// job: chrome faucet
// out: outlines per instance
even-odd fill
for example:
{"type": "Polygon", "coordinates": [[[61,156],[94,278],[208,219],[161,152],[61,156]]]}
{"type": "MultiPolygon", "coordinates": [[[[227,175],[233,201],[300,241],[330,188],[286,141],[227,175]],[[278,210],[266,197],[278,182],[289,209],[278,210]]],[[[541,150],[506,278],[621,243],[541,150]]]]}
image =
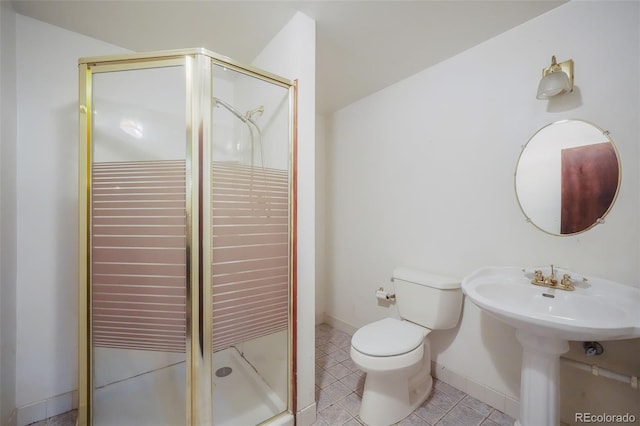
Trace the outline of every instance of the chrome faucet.
{"type": "Polygon", "coordinates": [[[534,270],[534,277],[531,282],[536,285],[564,290],[569,291],[573,291],[575,288],[571,279],[570,275],[565,273],[562,278],[560,282],[557,281],[555,270],[553,265],[551,265],[551,272],[549,276],[544,276],[541,270],[534,270]]]}

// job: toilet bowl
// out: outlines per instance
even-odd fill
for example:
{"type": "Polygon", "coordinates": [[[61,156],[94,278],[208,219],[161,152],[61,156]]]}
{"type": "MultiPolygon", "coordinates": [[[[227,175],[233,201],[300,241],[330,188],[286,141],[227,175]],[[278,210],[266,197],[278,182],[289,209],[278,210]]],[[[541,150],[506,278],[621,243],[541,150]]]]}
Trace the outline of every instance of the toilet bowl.
{"type": "Polygon", "coordinates": [[[409,415],[430,395],[433,382],[430,371],[431,367],[431,354],[428,335],[431,331],[455,327],[459,319],[462,305],[462,293],[460,289],[460,281],[452,278],[435,275],[411,268],[396,268],[392,280],[395,284],[396,302],[401,319],[387,318],[373,322],[357,330],[352,337],[350,355],[357,367],[366,373],[365,382],[360,410],[360,419],[370,426],[386,426],[394,424],[409,415]]]}
{"type": "Polygon", "coordinates": [[[359,417],[369,426],[385,426],[395,423],[408,415],[424,401],[431,391],[432,383],[430,372],[430,354],[428,342],[425,338],[429,330],[408,322],[391,318],[387,318],[367,325],[359,330],[353,335],[350,354],[353,361],[359,369],[367,373],[359,417]]]}

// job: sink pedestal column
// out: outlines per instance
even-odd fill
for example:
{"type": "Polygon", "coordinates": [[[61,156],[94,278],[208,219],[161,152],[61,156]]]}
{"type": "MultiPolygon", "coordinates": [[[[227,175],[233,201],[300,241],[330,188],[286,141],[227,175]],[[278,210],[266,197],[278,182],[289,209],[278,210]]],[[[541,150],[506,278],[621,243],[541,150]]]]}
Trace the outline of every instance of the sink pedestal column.
{"type": "Polygon", "coordinates": [[[522,329],[516,329],[516,336],[523,348],[520,400],[520,415],[514,426],[535,426],[546,425],[550,426],[559,425],[559,371],[560,355],[568,351],[569,346],[567,341],[556,338],[541,336],[522,329]]]}

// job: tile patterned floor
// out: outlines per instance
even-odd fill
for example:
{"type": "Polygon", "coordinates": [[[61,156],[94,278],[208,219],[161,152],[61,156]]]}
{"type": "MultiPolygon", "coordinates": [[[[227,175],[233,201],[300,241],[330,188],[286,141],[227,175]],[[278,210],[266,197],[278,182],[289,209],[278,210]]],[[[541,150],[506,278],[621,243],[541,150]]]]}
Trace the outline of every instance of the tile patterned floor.
{"type": "MultiPolygon", "coordinates": [[[[354,365],[349,355],[351,336],[326,324],[316,326],[316,376],[317,426],[360,426],[364,424],[358,416],[365,375],[354,365]]],[[[434,380],[434,389],[430,397],[408,417],[399,422],[398,426],[513,426],[514,419],[505,414],[453,387],[442,381],[434,380]]]]}
{"type": "MultiPolygon", "coordinates": [[[[316,327],[316,384],[317,418],[316,426],[361,426],[365,424],[358,417],[365,375],[352,362],[349,353],[351,336],[326,324],[322,324],[316,327]]],[[[442,381],[434,380],[434,389],[430,397],[408,417],[399,422],[396,426],[513,426],[514,419],[442,381]]],[[[32,424],[31,426],[74,426],[77,415],[76,410],[32,424]]]]}
{"type": "Polygon", "coordinates": [[[40,421],[31,424],[30,426],[75,426],[76,422],[77,414],[77,410],[74,410],[40,421]]]}

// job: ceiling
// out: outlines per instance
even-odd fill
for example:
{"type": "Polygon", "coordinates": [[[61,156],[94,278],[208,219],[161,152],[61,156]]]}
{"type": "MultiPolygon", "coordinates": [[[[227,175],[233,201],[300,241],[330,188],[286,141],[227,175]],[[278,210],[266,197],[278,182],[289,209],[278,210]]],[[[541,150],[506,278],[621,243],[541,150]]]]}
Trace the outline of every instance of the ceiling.
{"type": "Polygon", "coordinates": [[[249,63],[298,10],[316,20],[316,96],[318,113],[329,113],[498,35],[560,5],[566,1],[522,0],[493,1],[477,0],[410,1],[396,0],[253,1],[87,0],[13,0],[13,6],[18,13],[134,51],[147,51],[197,47],[203,47],[243,63],[249,63]]]}

